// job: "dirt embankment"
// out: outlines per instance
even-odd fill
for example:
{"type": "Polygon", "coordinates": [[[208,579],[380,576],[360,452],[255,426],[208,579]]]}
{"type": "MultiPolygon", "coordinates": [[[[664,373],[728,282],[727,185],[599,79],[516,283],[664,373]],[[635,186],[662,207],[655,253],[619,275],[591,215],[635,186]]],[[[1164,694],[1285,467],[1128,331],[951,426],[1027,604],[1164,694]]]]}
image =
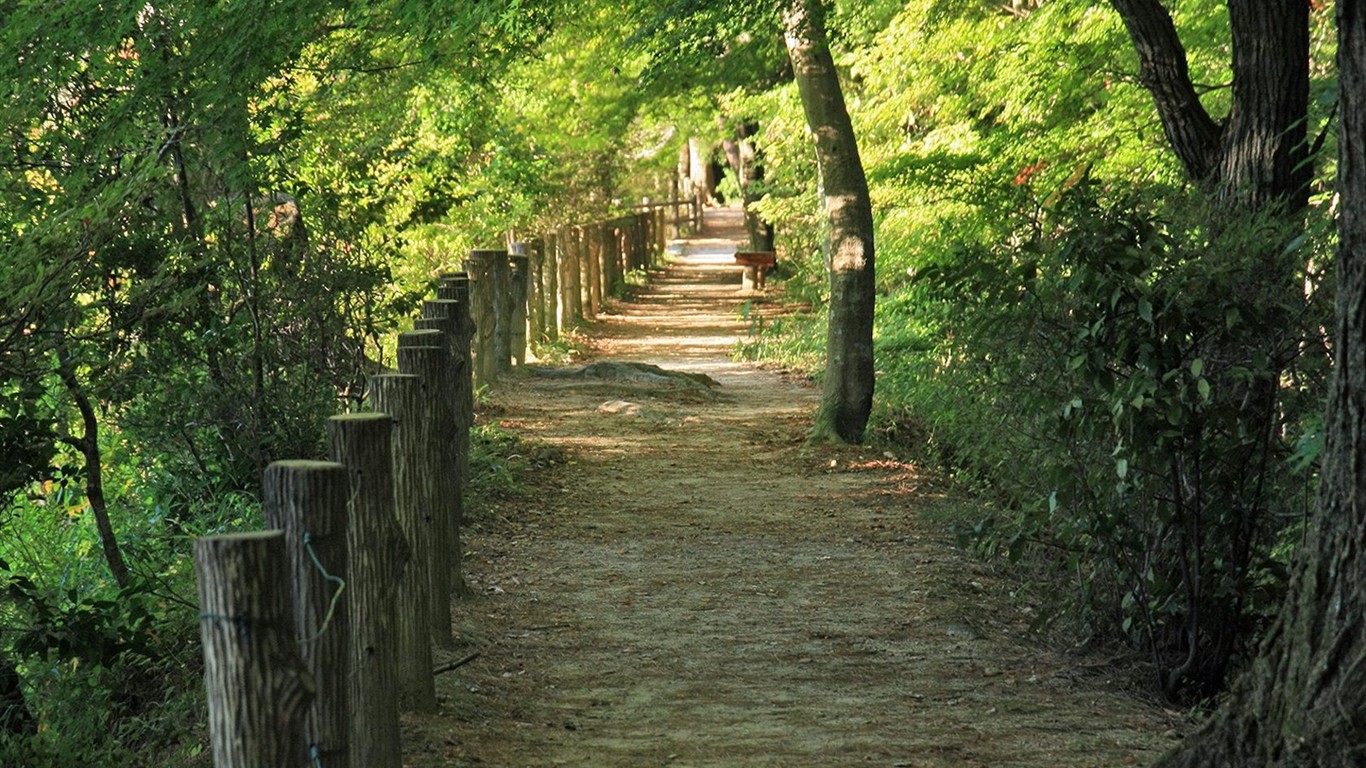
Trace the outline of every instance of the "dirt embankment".
{"type": "Polygon", "coordinates": [[[1040,647],[1027,637],[1028,616],[983,565],[959,552],[926,509],[934,503],[913,466],[853,449],[807,452],[801,444],[819,395],[809,384],[728,360],[725,352],[741,332],[739,275],[727,255],[743,232],[723,213],[716,227],[690,242],[648,291],[601,318],[595,330],[600,360],[644,362],[711,378],[678,380],[638,368],[609,366],[585,375],[520,374],[493,395],[501,426],[564,450],[567,461],[550,474],[534,501],[518,503],[472,528],[466,543],[469,578],[478,596],[453,608],[468,645],[482,652],[478,660],[439,678],[442,713],[404,721],[410,766],[1085,766],[1146,765],[1171,742],[1170,715],[1128,697],[1102,673],[1040,647]]]}

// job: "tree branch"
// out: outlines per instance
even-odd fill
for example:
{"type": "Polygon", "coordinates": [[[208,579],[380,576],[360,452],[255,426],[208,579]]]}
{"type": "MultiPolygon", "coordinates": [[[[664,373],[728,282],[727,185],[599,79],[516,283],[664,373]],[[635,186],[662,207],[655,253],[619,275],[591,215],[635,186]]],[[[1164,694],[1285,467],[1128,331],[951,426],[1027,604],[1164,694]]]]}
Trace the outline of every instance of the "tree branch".
{"type": "Polygon", "coordinates": [[[1138,56],[1140,81],[1153,97],[1166,136],[1190,178],[1198,183],[1208,181],[1217,171],[1222,128],[1206,111],[1191,80],[1186,54],[1169,13],[1159,0],[1110,0],[1126,26],[1138,56]]]}

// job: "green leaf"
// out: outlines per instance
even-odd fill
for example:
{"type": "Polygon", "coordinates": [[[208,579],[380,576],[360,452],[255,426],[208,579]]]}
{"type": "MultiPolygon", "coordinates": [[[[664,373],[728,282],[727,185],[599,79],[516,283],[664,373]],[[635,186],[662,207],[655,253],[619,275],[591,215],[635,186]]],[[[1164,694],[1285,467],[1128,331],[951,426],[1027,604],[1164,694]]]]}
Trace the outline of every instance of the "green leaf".
{"type": "Polygon", "coordinates": [[[1115,469],[1117,476],[1122,480],[1126,478],[1128,473],[1128,460],[1125,458],[1120,458],[1116,460],[1115,469]]]}
{"type": "Polygon", "coordinates": [[[1137,308],[1140,318],[1149,323],[1153,323],[1153,308],[1151,302],[1146,298],[1140,298],[1137,304],[1137,308]]]}
{"type": "Polygon", "coordinates": [[[1197,379],[1197,389],[1203,401],[1208,402],[1210,398],[1211,388],[1208,380],[1204,378],[1197,379]]]}
{"type": "Polygon", "coordinates": [[[1203,360],[1197,357],[1191,361],[1190,366],[1191,375],[1197,379],[1201,377],[1204,366],[1203,360]]]}

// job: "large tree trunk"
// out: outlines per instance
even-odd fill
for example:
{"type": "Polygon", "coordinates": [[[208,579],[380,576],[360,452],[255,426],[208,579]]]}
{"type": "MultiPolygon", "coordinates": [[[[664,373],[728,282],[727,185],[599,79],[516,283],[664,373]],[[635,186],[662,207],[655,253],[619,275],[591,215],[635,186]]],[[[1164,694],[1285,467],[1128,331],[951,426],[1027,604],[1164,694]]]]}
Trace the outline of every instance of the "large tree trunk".
{"type": "Polygon", "coordinates": [[[811,436],[814,441],[828,440],[860,443],[871,409],[874,387],[873,344],[872,336],[875,293],[873,225],[869,192],[854,133],[824,30],[824,7],[821,0],[791,0],[783,13],[786,43],[807,121],[815,140],[829,223],[828,251],[831,291],[828,325],[827,358],[821,404],[811,436]]]}
{"type": "Polygon", "coordinates": [[[1336,335],[1336,365],[1325,421],[1324,471],[1317,510],[1300,555],[1289,595],[1251,670],[1210,723],[1161,761],[1162,766],[1360,766],[1366,759],[1366,633],[1362,628],[1366,610],[1366,427],[1366,0],[1338,0],[1341,118],[1338,186],[1341,198],[1336,335]]]}

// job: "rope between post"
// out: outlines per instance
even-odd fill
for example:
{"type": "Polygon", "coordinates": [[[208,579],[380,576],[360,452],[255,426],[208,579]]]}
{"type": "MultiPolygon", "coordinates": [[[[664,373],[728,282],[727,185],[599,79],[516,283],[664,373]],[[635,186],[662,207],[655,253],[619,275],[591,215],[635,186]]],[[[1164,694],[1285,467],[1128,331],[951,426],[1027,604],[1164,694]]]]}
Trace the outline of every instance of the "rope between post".
{"type": "Polygon", "coordinates": [[[337,584],[337,588],[331,598],[327,612],[321,625],[315,634],[302,642],[313,642],[317,640],[325,633],[333,619],[340,598],[346,586],[345,581],[339,577],[328,572],[319,559],[312,545],[311,532],[303,532],[303,546],[313,564],[322,575],[325,580],[337,584]]]}

